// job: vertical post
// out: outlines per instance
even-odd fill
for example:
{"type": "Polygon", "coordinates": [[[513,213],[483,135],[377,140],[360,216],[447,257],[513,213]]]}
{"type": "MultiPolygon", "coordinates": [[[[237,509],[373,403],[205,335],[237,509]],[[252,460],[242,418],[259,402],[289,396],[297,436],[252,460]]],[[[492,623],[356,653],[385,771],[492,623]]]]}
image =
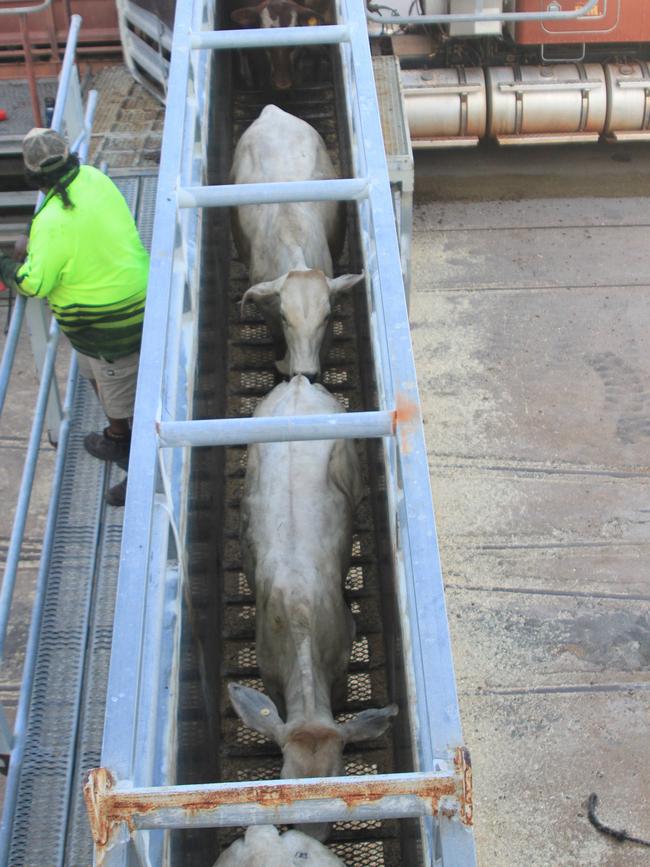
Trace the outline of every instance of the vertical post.
{"type": "Polygon", "coordinates": [[[26,14],[20,14],[19,19],[20,29],[25,59],[25,63],[35,126],[42,127],[42,122],[35,73],[29,37],[26,14]]]}
{"type": "Polygon", "coordinates": [[[56,29],[56,25],[52,3],[47,7],[46,12],[48,19],[48,33],[50,42],[51,56],[51,60],[60,67],[60,62],[56,29]]]}
{"type": "MultiPolygon", "coordinates": [[[[54,130],[61,131],[64,123],[72,125],[72,130],[77,136],[83,128],[83,108],[80,103],[80,89],[74,59],[78,35],[81,24],[81,17],[73,14],[58,86],[55,107],[51,125],[54,130]],[[70,101],[68,95],[71,79],[75,81],[72,108],[68,105],[70,101]]],[[[42,300],[31,298],[26,301],[25,317],[28,327],[37,371],[40,378],[44,361],[49,331],[48,316],[45,304],[42,300]]],[[[62,416],[61,403],[57,381],[54,377],[48,401],[46,421],[50,443],[56,444],[62,416]]],[[[41,126],[40,114],[36,124],[41,126]]]]}
{"type": "MultiPolygon", "coordinates": [[[[47,350],[49,327],[47,309],[43,301],[35,298],[27,298],[24,317],[28,327],[37,374],[41,378],[47,350]]],[[[60,395],[56,378],[53,378],[48,401],[46,416],[46,425],[50,442],[55,446],[58,441],[58,435],[62,414],[60,395]]]]}

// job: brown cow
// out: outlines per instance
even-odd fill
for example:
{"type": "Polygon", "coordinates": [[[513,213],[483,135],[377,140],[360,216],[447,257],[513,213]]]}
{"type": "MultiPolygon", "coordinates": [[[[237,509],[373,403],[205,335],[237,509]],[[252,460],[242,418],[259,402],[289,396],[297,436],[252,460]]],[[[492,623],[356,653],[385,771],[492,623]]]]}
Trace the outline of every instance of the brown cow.
{"type": "MultiPolygon", "coordinates": [[[[314,26],[331,22],[330,4],[329,0],[308,0],[309,5],[302,5],[292,0],[262,0],[259,4],[252,6],[243,6],[232,11],[230,18],[240,27],[249,29],[258,28],[269,28],[301,26],[314,26]]],[[[288,90],[293,86],[292,65],[292,49],[285,46],[265,49],[270,66],[272,87],[277,90],[288,90]]]]}

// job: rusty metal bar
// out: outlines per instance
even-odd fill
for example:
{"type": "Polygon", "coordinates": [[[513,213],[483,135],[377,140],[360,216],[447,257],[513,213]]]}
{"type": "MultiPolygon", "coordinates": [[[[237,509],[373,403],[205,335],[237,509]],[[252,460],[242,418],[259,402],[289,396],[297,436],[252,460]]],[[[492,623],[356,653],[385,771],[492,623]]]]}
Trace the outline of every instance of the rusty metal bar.
{"type": "Polygon", "coordinates": [[[464,825],[472,825],[471,768],[467,752],[459,747],[454,763],[441,763],[442,769],[434,773],[411,773],[261,782],[230,783],[146,788],[134,788],[116,783],[110,771],[102,767],[89,772],[84,791],[93,838],[99,850],[108,845],[112,835],[123,822],[130,831],[163,828],[188,828],[319,821],[323,822],[435,816],[442,812],[446,817],[457,816],[464,825]]]}
{"type": "Polygon", "coordinates": [[[19,19],[20,30],[23,46],[27,76],[33,115],[36,127],[42,127],[42,121],[35,74],[29,40],[29,36],[25,14],[20,14],[19,19]]]}
{"type": "Polygon", "coordinates": [[[51,60],[60,67],[61,62],[58,45],[56,29],[56,24],[53,7],[49,5],[46,11],[47,22],[47,27],[51,51],[51,60]]]}

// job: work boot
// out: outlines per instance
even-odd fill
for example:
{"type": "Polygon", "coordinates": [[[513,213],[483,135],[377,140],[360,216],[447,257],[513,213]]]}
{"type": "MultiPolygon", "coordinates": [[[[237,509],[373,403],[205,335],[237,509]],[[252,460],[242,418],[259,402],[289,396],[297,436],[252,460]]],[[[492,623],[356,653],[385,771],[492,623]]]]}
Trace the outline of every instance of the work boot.
{"type": "Polygon", "coordinates": [[[84,439],[84,447],[91,455],[101,460],[115,462],[123,466],[128,460],[130,445],[130,434],[117,436],[109,432],[111,428],[107,427],[101,432],[92,432],[86,435],[84,439]]]}
{"type": "Polygon", "coordinates": [[[125,505],[125,501],[127,482],[127,476],[121,482],[109,488],[105,496],[105,500],[108,505],[118,507],[122,507],[125,505]]]}

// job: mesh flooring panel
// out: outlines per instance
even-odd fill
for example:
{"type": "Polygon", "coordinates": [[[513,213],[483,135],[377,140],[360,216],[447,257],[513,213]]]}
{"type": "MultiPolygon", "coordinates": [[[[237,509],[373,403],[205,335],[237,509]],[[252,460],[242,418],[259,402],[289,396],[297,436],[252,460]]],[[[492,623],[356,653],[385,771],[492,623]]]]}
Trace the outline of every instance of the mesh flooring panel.
{"type": "MultiPolygon", "coordinates": [[[[106,465],[90,456],[83,447],[83,438],[88,431],[102,428],[106,419],[88,383],[81,379],[77,388],[64,478],[60,499],[55,543],[39,643],[37,664],[8,863],[14,867],[31,867],[36,865],[82,867],[92,863],[92,844],[82,789],[85,771],[100,764],[115,597],[121,543],[123,510],[104,507],[103,500],[106,465]]],[[[149,245],[156,177],[129,177],[116,181],[136,217],[145,245],[149,245]]],[[[107,484],[113,485],[123,477],[122,471],[112,465],[107,484]]]]}
{"type": "Polygon", "coordinates": [[[25,753],[20,775],[8,864],[12,867],[41,864],[62,864],[69,796],[68,779],[73,773],[76,742],[78,704],[81,690],[93,588],[91,579],[95,571],[97,536],[103,490],[104,466],[85,452],[82,440],[89,426],[97,428],[103,423],[103,416],[89,385],[82,382],[77,389],[65,476],[60,497],[56,544],[47,589],[38,649],[38,659],[27,726],[25,753]]]}

